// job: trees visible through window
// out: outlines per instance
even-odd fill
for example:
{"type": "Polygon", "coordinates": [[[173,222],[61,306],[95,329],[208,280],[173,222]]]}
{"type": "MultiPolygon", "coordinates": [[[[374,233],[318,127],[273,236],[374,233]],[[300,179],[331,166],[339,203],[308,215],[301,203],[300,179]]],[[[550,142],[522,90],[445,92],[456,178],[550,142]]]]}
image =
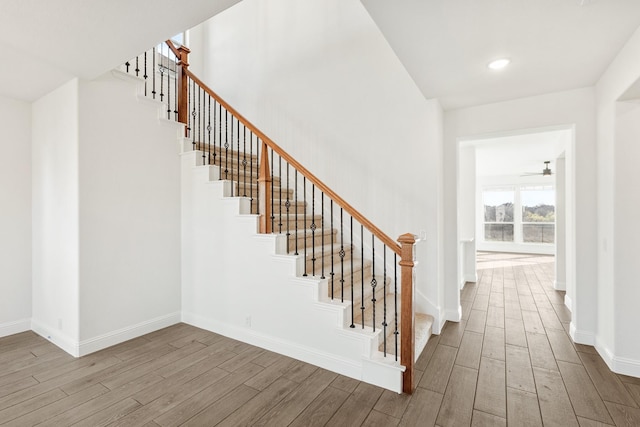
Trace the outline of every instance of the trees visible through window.
{"type": "Polygon", "coordinates": [[[514,191],[510,189],[496,190],[486,191],[483,193],[484,205],[484,236],[486,241],[503,241],[514,242],[514,191]]]}
{"type": "Polygon", "coordinates": [[[555,239],[555,192],[552,187],[524,187],[520,190],[522,210],[522,220],[523,242],[532,243],[554,243],[555,239]]]}

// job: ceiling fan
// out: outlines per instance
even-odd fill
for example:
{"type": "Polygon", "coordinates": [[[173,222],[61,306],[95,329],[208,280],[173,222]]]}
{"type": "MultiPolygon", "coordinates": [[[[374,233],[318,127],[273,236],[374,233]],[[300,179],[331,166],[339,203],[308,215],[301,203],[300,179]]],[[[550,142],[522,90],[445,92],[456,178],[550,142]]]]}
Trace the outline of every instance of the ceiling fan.
{"type": "Polygon", "coordinates": [[[520,176],[532,176],[539,175],[546,176],[550,176],[552,175],[552,171],[550,168],[550,161],[544,161],[545,168],[541,171],[543,172],[531,173],[526,173],[520,176]]]}

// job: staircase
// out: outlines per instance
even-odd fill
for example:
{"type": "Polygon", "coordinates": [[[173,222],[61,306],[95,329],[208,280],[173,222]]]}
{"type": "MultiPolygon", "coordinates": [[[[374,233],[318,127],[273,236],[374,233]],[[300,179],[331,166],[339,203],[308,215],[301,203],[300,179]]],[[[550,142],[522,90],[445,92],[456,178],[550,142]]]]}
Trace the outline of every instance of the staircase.
{"type": "Polygon", "coordinates": [[[413,363],[421,353],[432,331],[433,317],[413,311],[413,235],[400,245],[389,238],[250,123],[187,70],[186,50],[168,43],[175,57],[158,76],[160,83],[166,77],[166,95],[145,79],[138,92],[158,101],[161,116],[184,123],[187,136],[180,138],[182,160],[183,282],[183,321],[275,351],[396,391],[412,392],[413,386],[413,363]],[[401,316],[404,303],[406,319],[401,316]]]}
{"type": "MultiPolygon", "coordinates": [[[[341,245],[339,229],[322,226],[324,215],[313,215],[309,210],[309,204],[296,195],[296,189],[283,187],[279,177],[273,177],[274,186],[273,229],[276,234],[287,236],[287,255],[302,256],[303,267],[296,277],[319,277],[326,281],[326,301],[338,300],[354,306],[354,313],[349,328],[379,328],[385,324],[395,323],[395,319],[388,317],[386,313],[400,313],[400,303],[391,287],[393,279],[377,270],[374,275],[372,260],[365,258],[348,243],[341,245]],[[372,301],[374,293],[371,283],[374,278],[382,285],[383,292],[377,287],[374,304],[365,304],[363,300],[372,301]]],[[[258,214],[258,183],[252,177],[252,170],[257,171],[260,163],[258,155],[232,150],[222,150],[197,141],[195,146],[202,147],[198,155],[203,156],[203,163],[218,168],[220,179],[230,180],[234,183],[232,192],[235,197],[248,197],[251,202],[250,214],[258,214]]],[[[427,314],[415,312],[416,359],[420,355],[432,333],[433,317],[427,314]]],[[[386,357],[400,356],[394,327],[387,327],[385,332],[379,339],[378,350],[386,357]]],[[[398,318],[398,331],[402,330],[398,318]]]]}

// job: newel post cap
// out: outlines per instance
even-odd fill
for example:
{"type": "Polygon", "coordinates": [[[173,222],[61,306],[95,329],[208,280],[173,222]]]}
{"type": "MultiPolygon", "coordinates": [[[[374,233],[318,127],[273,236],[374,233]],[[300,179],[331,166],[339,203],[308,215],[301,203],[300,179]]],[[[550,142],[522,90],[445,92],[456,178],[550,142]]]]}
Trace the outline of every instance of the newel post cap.
{"type": "Polygon", "coordinates": [[[415,244],[417,236],[411,233],[406,233],[398,237],[398,241],[402,244],[415,244]]]}

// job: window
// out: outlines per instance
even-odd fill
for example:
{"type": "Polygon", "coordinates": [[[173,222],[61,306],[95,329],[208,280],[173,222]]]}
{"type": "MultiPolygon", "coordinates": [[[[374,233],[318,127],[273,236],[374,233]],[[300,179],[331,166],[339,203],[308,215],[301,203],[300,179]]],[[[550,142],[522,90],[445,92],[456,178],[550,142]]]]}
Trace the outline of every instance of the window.
{"type": "Polygon", "coordinates": [[[520,189],[522,210],[522,228],[523,242],[530,243],[554,243],[555,239],[555,191],[549,186],[541,187],[524,187],[520,189]]]}
{"type": "Polygon", "coordinates": [[[495,189],[483,191],[484,211],[484,239],[487,241],[503,241],[514,242],[514,193],[513,189],[495,189]]]}

